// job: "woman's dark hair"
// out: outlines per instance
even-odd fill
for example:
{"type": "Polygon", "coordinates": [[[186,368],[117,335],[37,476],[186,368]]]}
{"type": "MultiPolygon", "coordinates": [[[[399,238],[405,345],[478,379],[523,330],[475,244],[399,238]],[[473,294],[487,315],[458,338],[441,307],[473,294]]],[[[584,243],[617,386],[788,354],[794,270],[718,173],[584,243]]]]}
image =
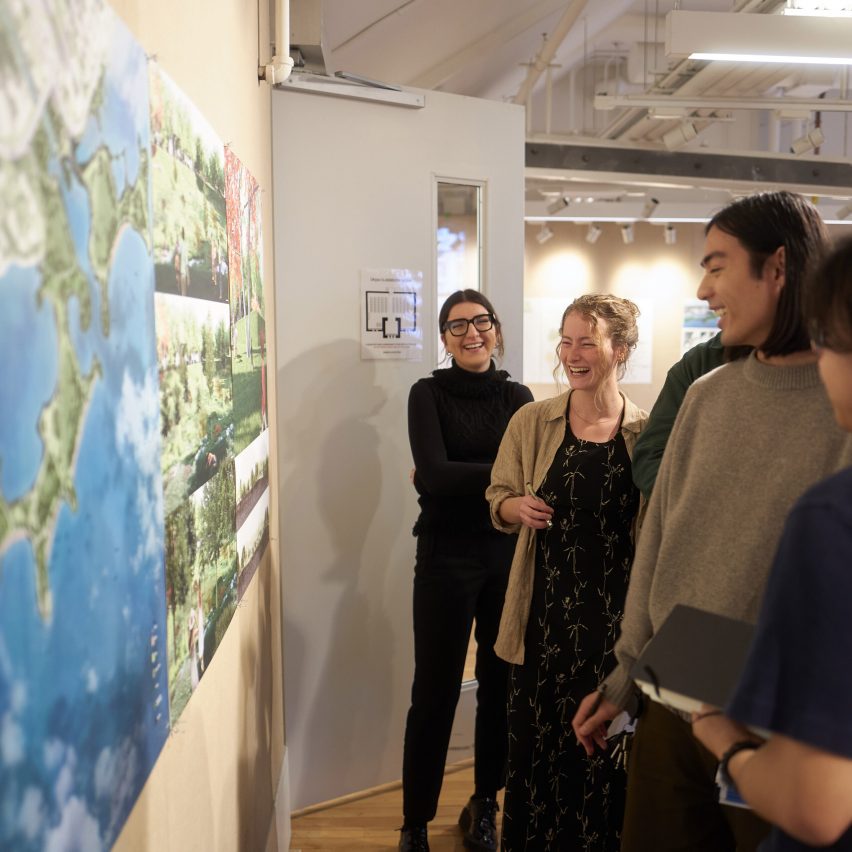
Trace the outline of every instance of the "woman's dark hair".
{"type": "Polygon", "coordinates": [[[805,302],[805,311],[811,336],[816,344],[837,352],[852,352],[852,237],[843,237],[830,252],[814,273],[809,285],[805,302]]]}
{"type": "Polygon", "coordinates": [[[773,323],[766,341],[759,348],[767,356],[784,355],[809,348],[810,341],[803,310],[804,291],[813,270],[823,255],[828,242],[826,229],[815,207],[800,195],[785,191],[755,194],[736,201],[715,215],[705,228],[705,235],[714,227],[736,238],[749,253],[752,273],[756,277],[761,276],[767,259],[781,246],[785,246],[785,280],[779,299],[773,323]]]}
{"type": "Polygon", "coordinates": [[[501,323],[491,303],[486,296],[477,290],[469,289],[454,291],[444,302],[439,312],[439,330],[442,335],[446,332],[446,325],[451,309],[457,305],[466,302],[471,302],[481,305],[493,318],[493,324],[496,335],[496,345],[495,349],[499,357],[503,357],[504,351],[501,323]]]}

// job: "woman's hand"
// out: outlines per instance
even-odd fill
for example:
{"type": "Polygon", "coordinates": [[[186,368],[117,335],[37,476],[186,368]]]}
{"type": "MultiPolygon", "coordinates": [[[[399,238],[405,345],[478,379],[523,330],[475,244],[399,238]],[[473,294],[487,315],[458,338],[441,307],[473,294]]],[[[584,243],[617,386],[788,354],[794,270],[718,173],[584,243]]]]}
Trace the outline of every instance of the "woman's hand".
{"type": "Polygon", "coordinates": [[[545,529],[552,525],[553,509],[546,503],[537,497],[529,495],[525,495],[518,497],[507,498],[500,505],[498,511],[502,520],[508,524],[522,524],[533,529],[545,529]]]}
{"type": "Polygon", "coordinates": [[[703,705],[699,712],[692,714],[692,729],[694,736],[719,760],[732,744],[743,740],[756,739],[753,733],[743,726],[725,716],[719,711],[707,705],[703,705]]]}
{"type": "Polygon", "coordinates": [[[595,745],[605,751],[607,747],[606,735],[609,722],[621,711],[614,703],[603,697],[601,692],[596,691],[587,695],[580,704],[572,721],[572,727],[579,743],[590,757],[594,753],[595,745]]]}

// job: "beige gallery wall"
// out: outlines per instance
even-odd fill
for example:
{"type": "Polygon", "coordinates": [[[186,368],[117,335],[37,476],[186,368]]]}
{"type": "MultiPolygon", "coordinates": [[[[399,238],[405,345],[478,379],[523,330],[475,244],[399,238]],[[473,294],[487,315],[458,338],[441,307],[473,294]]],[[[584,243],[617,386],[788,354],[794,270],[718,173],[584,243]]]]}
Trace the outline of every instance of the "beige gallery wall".
{"type": "MultiPolygon", "coordinates": [[[[538,223],[527,223],[525,230],[525,262],[524,297],[553,299],[565,304],[553,318],[554,335],[559,324],[562,309],[575,297],[584,293],[611,293],[650,305],[652,324],[652,378],[650,384],[622,384],[623,391],[638,405],[649,411],[665,380],[667,371],[681,356],[682,321],[685,302],[695,299],[701,276],[699,264],[702,254],[705,224],[701,223],[676,224],[676,243],[666,245],[663,224],[634,223],[634,243],[624,244],[618,223],[601,223],[602,234],[594,244],[587,243],[588,223],[548,222],[554,236],[542,244],[536,238],[542,226],[538,223]]],[[[550,382],[546,384],[528,383],[537,399],[552,396],[565,388],[550,382]]],[[[828,225],[830,240],[849,234],[852,226],[828,225]]],[[[558,362],[554,351],[553,366],[558,362]]]]}
{"type": "MultiPolygon", "coordinates": [[[[284,734],[276,489],[270,489],[271,540],[267,557],[254,576],[206,673],[174,728],[115,846],[120,850],[260,850],[277,848],[274,803],[282,767],[284,734]]],[[[200,0],[111,0],[113,7],[148,53],[188,96],[260,183],[263,192],[264,266],[268,328],[275,314],[273,279],[271,125],[271,91],[257,79],[258,60],[269,61],[269,0],[219,0],[214,4],[200,0]]],[[[274,483],[277,469],[274,420],[270,425],[270,474],[274,483]]],[[[275,331],[269,335],[268,363],[275,364],[275,331]]],[[[270,412],[276,412],[275,383],[270,382],[270,412]]]]}
{"type": "MultiPolygon", "coordinates": [[[[527,222],[525,236],[525,267],[524,298],[539,297],[563,300],[566,307],[574,297],[584,293],[607,292],[651,305],[653,358],[651,384],[624,384],[623,389],[631,399],[643,408],[650,409],[664,381],[668,368],[681,357],[681,331],[684,303],[694,298],[700,278],[699,262],[703,243],[703,224],[681,224],[676,226],[676,241],[674,245],[665,244],[663,225],[639,222],[634,225],[634,243],[624,245],[619,226],[613,223],[601,223],[602,234],[594,245],[586,241],[588,225],[566,222],[549,222],[554,237],[540,245],[536,238],[541,225],[527,222]]],[[[536,399],[550,396],[557,392],[556,384],[531,384],[536,399]]],[[[561,313],[553,317],[554,330],[558,327],[561,313]]]]}

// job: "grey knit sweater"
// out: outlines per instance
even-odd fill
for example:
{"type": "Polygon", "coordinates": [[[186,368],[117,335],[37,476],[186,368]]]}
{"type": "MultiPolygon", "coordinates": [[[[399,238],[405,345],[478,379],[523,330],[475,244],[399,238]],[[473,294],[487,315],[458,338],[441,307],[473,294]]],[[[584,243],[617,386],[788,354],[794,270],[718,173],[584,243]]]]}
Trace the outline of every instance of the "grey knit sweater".
{"type": "Polygon", "coordinates": [[[676,604],[681,603],[755,622],[768,573],[785,516],[795,499],[810,485],[852,462],[852,439],[836,425],[815,364],[790,367],[768,366],[752,356],[723,366],[696,381],[688,391],[668,443],[639,540],[628,591],[620,638],[615,649],[618,665],[604,682],[606,697],[622,708],[632,691],[629,673],[636,658],[676,604]]]}

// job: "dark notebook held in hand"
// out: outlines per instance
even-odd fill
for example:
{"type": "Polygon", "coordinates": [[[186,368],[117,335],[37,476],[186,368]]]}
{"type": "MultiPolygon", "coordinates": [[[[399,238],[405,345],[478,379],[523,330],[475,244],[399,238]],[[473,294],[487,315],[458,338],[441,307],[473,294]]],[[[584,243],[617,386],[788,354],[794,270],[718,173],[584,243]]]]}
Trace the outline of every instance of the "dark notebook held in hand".
{"type": "Polygon", "coordinates": [[[741,675],[754,632],[754,625],[683,605],[677,605],[648,644],[633,667],[631,675],[641,690],[652,699],[687,713],[697,711],[703,703],[723,709],[731,697],[741,675]]]}

